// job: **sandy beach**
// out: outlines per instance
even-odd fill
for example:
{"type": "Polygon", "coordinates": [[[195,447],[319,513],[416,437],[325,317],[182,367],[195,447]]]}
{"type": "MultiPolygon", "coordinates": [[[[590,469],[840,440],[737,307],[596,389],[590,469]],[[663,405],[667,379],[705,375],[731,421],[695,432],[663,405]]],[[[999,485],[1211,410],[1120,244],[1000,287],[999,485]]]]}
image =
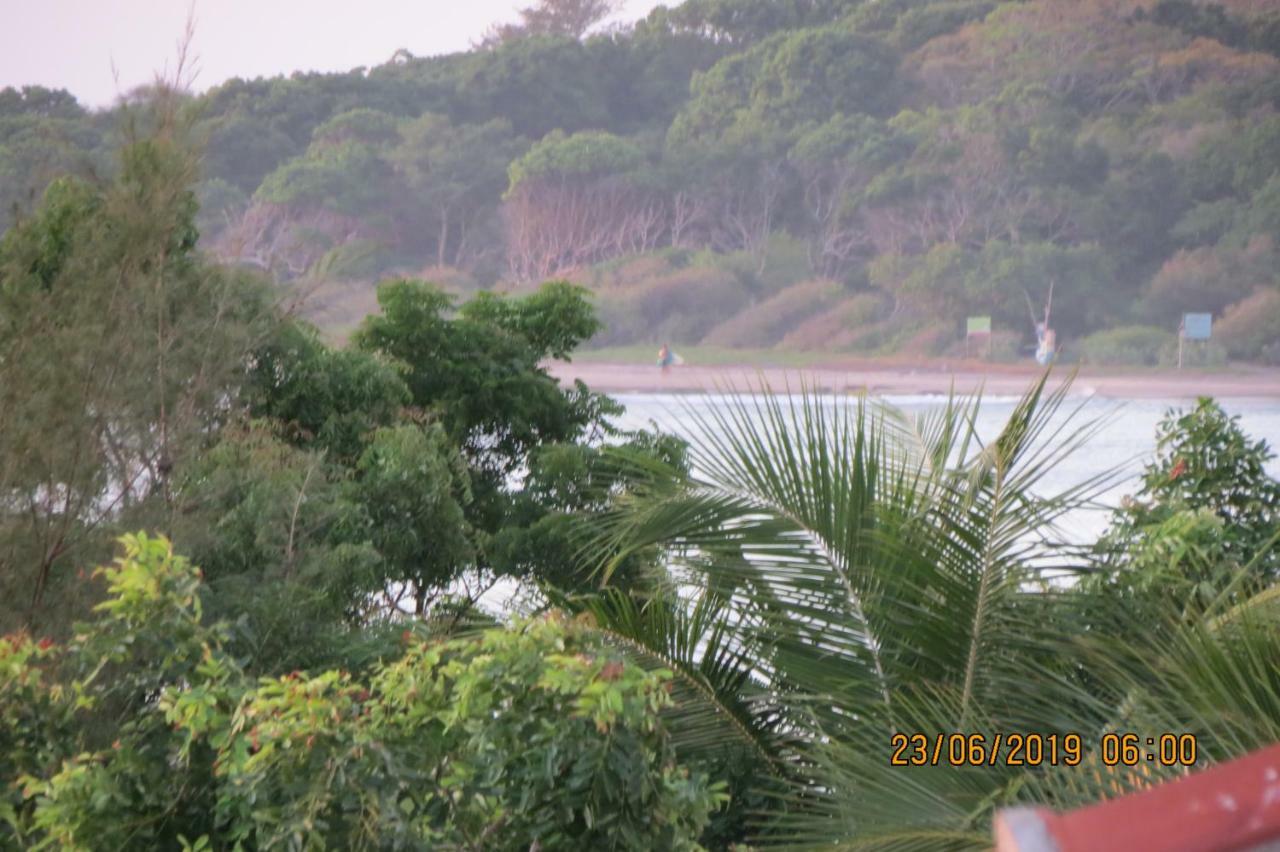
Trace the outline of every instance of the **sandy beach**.
{"type": "MultiPolygon", "coordinates": [[[[772,388],[798,387],[803,383],[833,393],[920,394],[970,393],[982,389],[986,394],[1013,395],[1022,393],[1041,373],[1035,366],[931,363],[899,364],[874,361],[848,361],[802,368],[767,366],[704,366],[685,364],[664,372],[652,364],[587,362],[548,364],[550,373],[565,384],[580,379],[593,389],[606,392],[699,393],[735,388],[758,387],[762,381],[772,388]]],[[[1081,396],[1095,395],[1107,398],[1192,398],[1203,395],[1219,398],[1280,398],[1280,368],[1235,366],[1225,370],[1150,370],[1136,371],[1081,369],[1076,375],[1070,392],[1081,396]]],[[[1056,368],[1050,382],[1055,385],[1072,377],[1071,367],[1056,368]]]]}

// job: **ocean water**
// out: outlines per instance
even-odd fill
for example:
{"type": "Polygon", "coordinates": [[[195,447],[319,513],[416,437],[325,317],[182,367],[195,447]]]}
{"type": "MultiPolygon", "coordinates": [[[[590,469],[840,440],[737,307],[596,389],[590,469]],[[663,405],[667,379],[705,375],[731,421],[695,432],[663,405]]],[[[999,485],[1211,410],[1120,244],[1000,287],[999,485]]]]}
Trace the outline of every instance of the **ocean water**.
{"type": "MultiPolygon", "coordinates": [[[[1068,456],[1041,481],[1041,492],[1054,493],[1115,470],[1113,485],[1098,495],[1098,508],[1080,511],[1063,520],[1061,528],[1067,538],[1081,544],[1093,540],[1107,525],[1109,509],[1135,490],[1142,467],[1154,456],[1157,424],[1170,409],[1188,409],[1194,404],[1189,400],[1123,400],[1092,398],[1069,398],[1056,415],[1068,430],[1102,417],[1101,429],[1078,451],[1068,456]]],[[[728,403],[723,395],[613,394],[627,409],[616,422],[623,428],[654,428],[688,438],[697,438],[699,416],[728,403]]],[[[1217,400],[1230,415],[1239,415],[1241,428],[1253,439],[1263,438],[1273,450],[1280,448],[1280,400],[1228,399],[1217,400]]],[[[987,442],[997,435],[1018,402],[1016,397],[988,397],[983,400],[976,423],[979,438],[987,442]]],[[[879,399],[908,413],[921,413],[944,403],[941,397],[925,395],[900,396],[886,395],[879,399]]],[[[1280,459],[1273,458],[1268,465],[1270,475],[1280,478],[1280,459]]],[[[848,404],[848,399],[830,397],[830,406],[848,404]]]]}

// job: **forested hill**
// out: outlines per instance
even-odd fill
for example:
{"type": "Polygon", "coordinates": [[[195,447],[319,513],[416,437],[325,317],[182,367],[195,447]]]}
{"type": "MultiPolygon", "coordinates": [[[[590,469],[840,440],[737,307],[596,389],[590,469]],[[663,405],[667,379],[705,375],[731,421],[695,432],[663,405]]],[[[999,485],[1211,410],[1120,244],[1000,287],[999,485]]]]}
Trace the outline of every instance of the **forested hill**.
{"type": "MultiPolygon", "coordinates": [[[[400,52],[384,64],[345,73],[228,82],[191,101],[206,150],[198,195],[203,246],[223,257],[269,269],[282,281],[311,292],[314,317],[338,329],[364,315],[375,281],[388,276],[424,277],[451,289],[518,288],[556,277],[591,286],[607,328],[596,342],[801,348],[870,353],[948,354],[962,350],[965,316],[993,315],[995,357],[1022,354],[1052,286],[1052,323],[1068,353],[1101,362],[1168,359],[1183,311],[1213,311],[1215,342],[1197,357],[1280,361],[1280,4],[1273,0],[1159,0],[694,0],[602,34],[591,12],[610,5],[596,0],[547,0],[470,52],[422,59],[400,52]]],[[[0,91],[0,228],[32,208],[57,173],[109,173],[121,130],[118,110],[90,112],[65,93],[33,88],[0,91]]]]}

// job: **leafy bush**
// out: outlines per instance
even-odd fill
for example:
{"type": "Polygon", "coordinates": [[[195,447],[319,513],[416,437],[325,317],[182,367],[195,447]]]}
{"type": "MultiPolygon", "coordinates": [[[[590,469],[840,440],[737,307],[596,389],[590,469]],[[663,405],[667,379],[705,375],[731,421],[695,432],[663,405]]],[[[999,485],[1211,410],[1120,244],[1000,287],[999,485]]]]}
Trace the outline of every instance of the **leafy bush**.
{"type": "Polygon", "coordinates": [[[664,341],[689,345],[701,340],[720,318],[734,315],[746,305],[750,295],[735,276],[728,272],[702,267],[689,267],[638,285],[606,291],[602,294],[600,313],[607,330],[596,338],[596,342],[604,345],[642,341],[664,341]]]}
{"type": "Polygon", "coordinates": [[[912,8],[899,17],[890,35],[891,42],[905,53],[917,48],[936,37],[953,32],[965,24],[982,18],[994,8],[995,4],[990,2],[964,2],[960,3],[940,3],[912,8]]]}
{"type": "Polygon", "coordinates": [[[851,348],[874,323],[883,310],[883,299],[878,295],[863,293],[845,299],[829,310],[823,311],[800,323],[782,338],[781,346],[802,349],[851,348]]]}
{"type": "Polygon", "coordinates": [[[934,356],[942,354],[956,341],[956,334],[953,323],[943,322],[935,322],[915,330],[904,330],[904,334],[900,337],[896,350],[907,356],[934,356]]]}
{"type": "Polygon", "coordinates": [[[110,592],[95,623],[82,626],[69,646],[19,635],[0,639],[0,782],[0,844],[68,848],[272,848],[699,849],[695,839],[724,798],[716,785],[676,764],[672,743],[658,715],[669,703],[670,671],[645,671],[606,651],[585,627],[553,617],[487,631],[474,638],[430,641],[405,630],[403,654],[363,676],[339,670],[250,679],[222,648],[222,629],[201,623],[199,571],[173,553],[168,541],[138,535],[124,538],[125,556],[99,571],[110,592]]]}
{"type": "Polygon", "coordinates": [[[1145,467],[1138,494],[1125,500],[1097,548],[1113,570],[1095,580],[1125,590],[1137,601],[1168,600],[1210,604],[1228,587],[1247,592],[1264,582],[1273,582],[1280,573],[1280,551],[1275,548],[1280,531],[1280,484],[1265,471],[1274,454],[1265,440],[1251,440],[1239,426],[1239,417],[1230,417],[1210,398],[1200,398],[1190,411],[1169,410],[1157,429],[1157,457],[1145,467]]]}
{"type": "Polygon", "coordinates": [[[1134,325],[1097,332],[1082,339],[1077,345],[1083,362],[1104,365],[1141,365],[1154,366],[1161,363],[1162,355],[1170,344],[1176,346],[1176,334],[1157,327],[1134,325]]]}
{"type": "Polygon", "coordinates": [[[1271,364],[1280,364],[1280,290],[1261,290],[1227,308],[1222,318],[1216,325],[1214,333],[1231,356],[1244,359],[1257,360],[1271,364]]]}
{"type": "Polygon", "coordinates": [[[811,276],[811,266],[806,243],[786,234],[771,234],[760,253],[740,250],[724,253],[706,249],[693,254],[689,266],[726,271],[734,275],[746,291],[757,297],[772,295],[811,276]]]}
{"type": "Polygon", "coordinates": [[[1274,262],[1271,252],[1257,248],[1251,251],[1233,251],[1210,248],[1202,248],[1189,251],[1179,251],[1167,260],[1152,280],[1141,303],[1144,315],[1162,323],[1176,323],[1184,312],[1209,312],[1220,315],[1226,306],[1246,296],[1254,286],[1268,274],[1265,270],[1274,262]]]}
{"type": "Polygon", "coordinates": [[[832,306],[842,292],[839,283],[823,280],[814,280],[791,286],[745,310],[717,326],[702,341],[709,345],[758,347],[772,345],[797,324],[807,318],[832,306]]]}

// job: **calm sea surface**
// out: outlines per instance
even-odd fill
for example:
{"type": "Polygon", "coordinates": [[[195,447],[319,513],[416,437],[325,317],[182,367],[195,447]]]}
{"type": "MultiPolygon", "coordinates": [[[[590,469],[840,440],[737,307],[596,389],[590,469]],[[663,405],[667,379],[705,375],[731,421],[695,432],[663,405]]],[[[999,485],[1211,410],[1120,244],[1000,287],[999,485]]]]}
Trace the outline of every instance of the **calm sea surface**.
{"type": "MultiPolygon", "coordinates": [[[[1146,400],[1126,401],[1092,398],[1067,400],[1059,417],[1083,404],[1070,421],[1082,424],[1101,416],[1106,419],[1101,431],[1078,452],[1071,455],[1043,481],[1041,491],[1052,493],[1087,480],[1112,469],[1119,469],[1121,476],[1116,485],[1100,497],[1101,504],[1114,507],[1125,494],[1134,492],[1138,473],[1154,454],[1156,425],[1170,408],[1187,409],[1194,404],[1188,400],[1146,400]]],[[[722,395],[698,395],[614,394],[614,398],[626,406],[626,413],[616,421],[623,428],[656,428],[685,437],[696,437],[698,415],[727,402],[722,395]]],[[[1222,399],[1218,401],[1230,415],[1239,415],[1242,428],[1254,439],[1265,439],[1273,450],[1280,446],[1280,402],[1273,400],[1222,399]]],[[[977,424],[979,435],[985,441],[995,437],[1018,401],[1012,397],[989,397],[983,400],[977,424]]],[[[1072,540],[1089,541],[1106,526],[1106,511],[1082,512],[1065,522],[1064,530],[1072,540]]],[[[880,399],[909,413],[924,412],[943,403],[939,396],[888,396],[880,399]]],[[[1280,459],[1272,459],[1268,466],[1270,474],[1280,478],[1280,459]]],[[[831,397],[832,406],[845,403],[842,398],[831,397]]]]}

